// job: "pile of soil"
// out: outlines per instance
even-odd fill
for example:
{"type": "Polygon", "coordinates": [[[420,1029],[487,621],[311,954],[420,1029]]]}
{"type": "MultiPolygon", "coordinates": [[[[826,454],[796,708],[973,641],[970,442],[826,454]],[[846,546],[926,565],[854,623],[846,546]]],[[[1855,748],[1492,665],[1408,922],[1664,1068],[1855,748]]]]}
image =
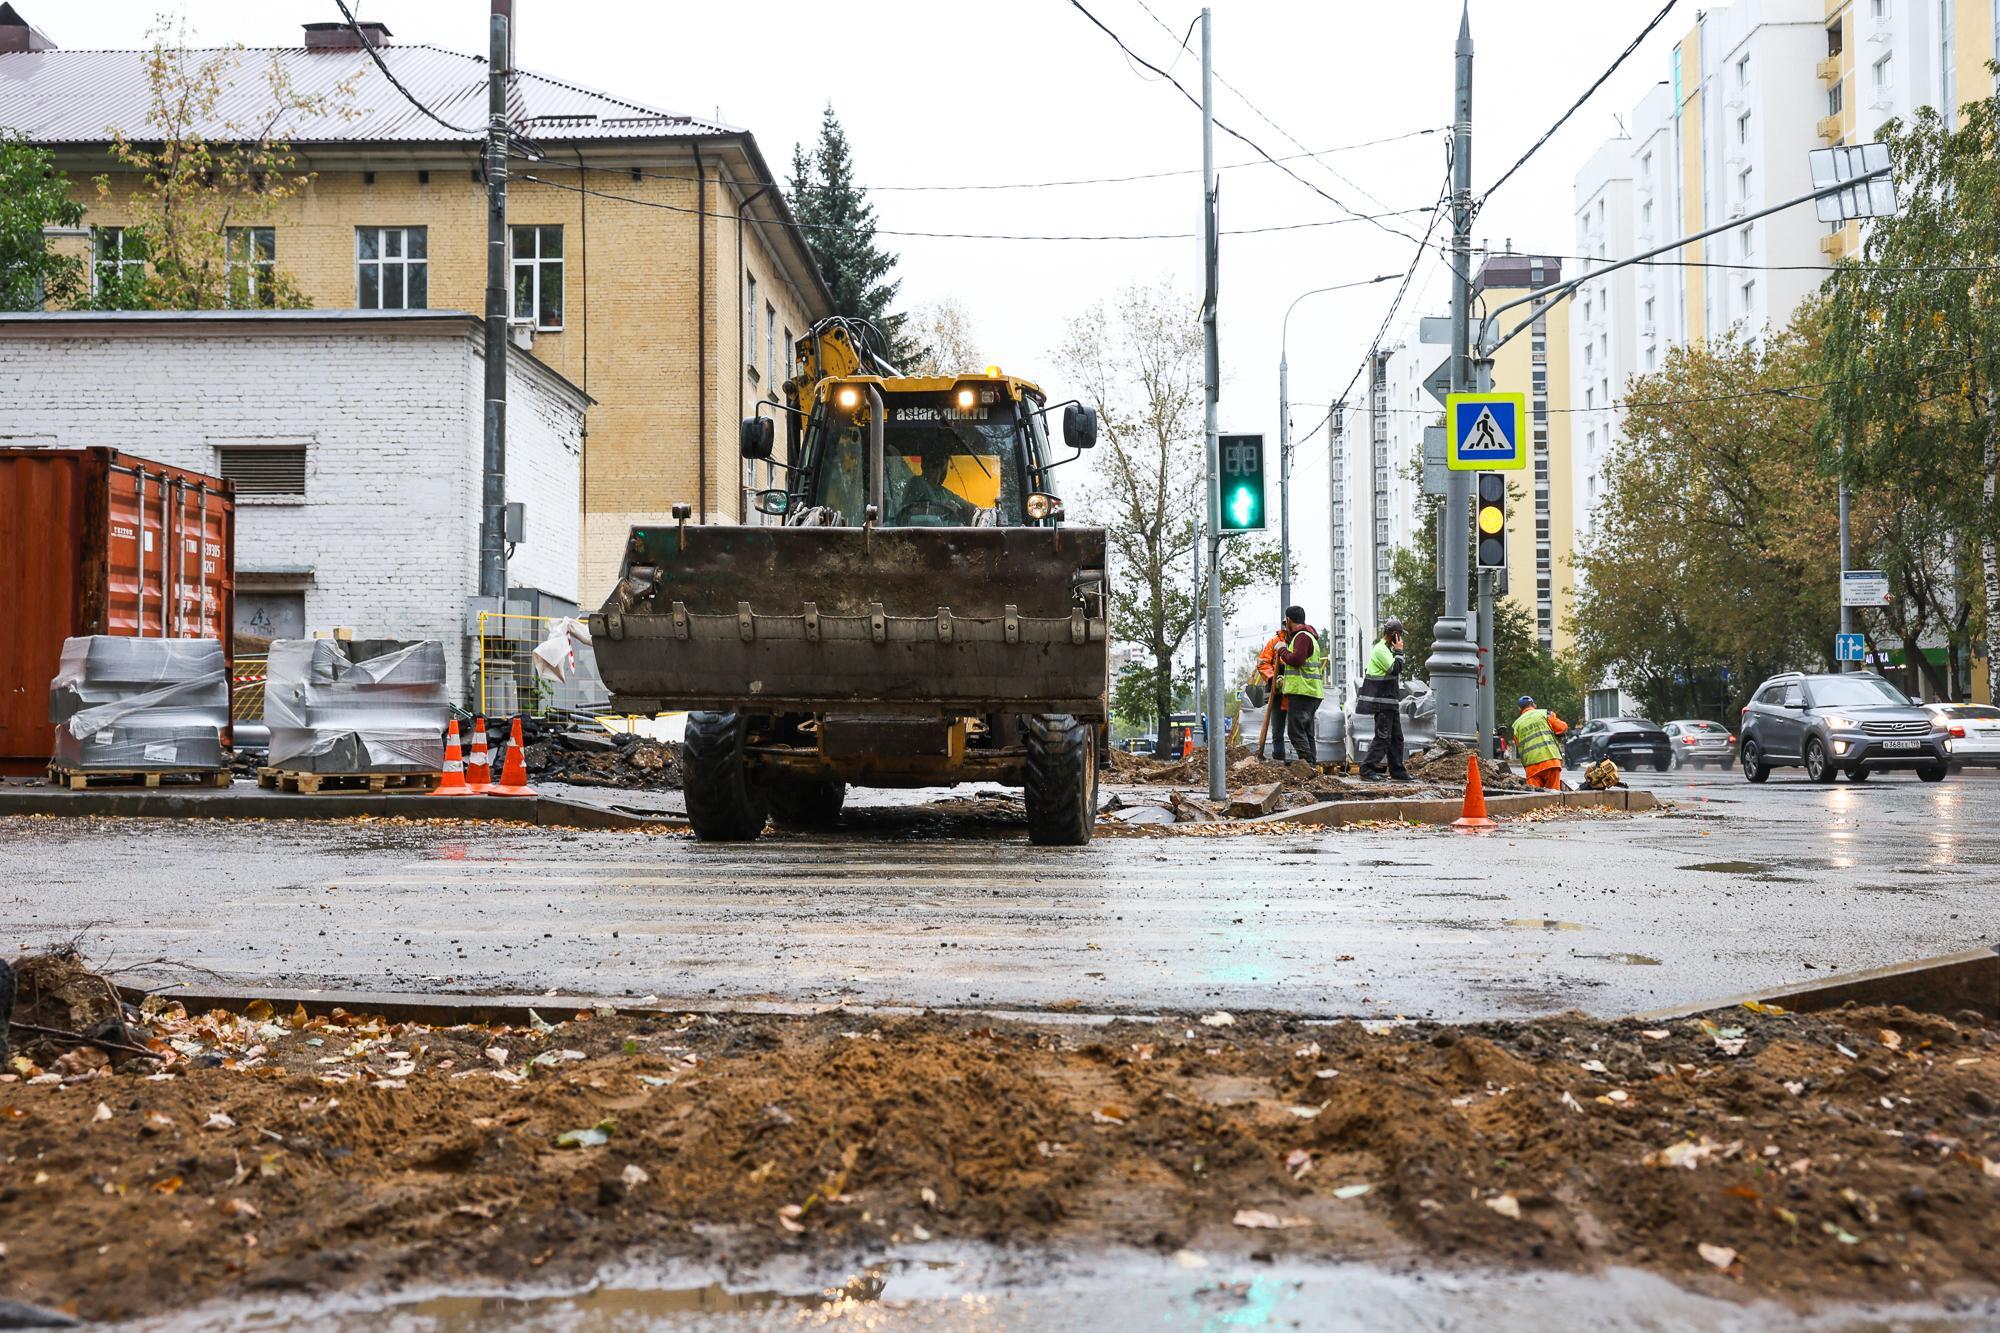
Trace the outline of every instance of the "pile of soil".
{"type": "Polygon", "coordinates": [[[679,746],[628,734],[565,731],[549,733],[524,747],[524,757],[531,779],[627,789],[678,790],[683,785],[679,746]]]}
{"type": "MultiPolygon", "coordinates": [[[[1410,776],[1418,781],[1447,786],[1460,791],[1464,787],[1472,752],[1470,747],[1440,737],[1425,751],[1409,763],[1410,776]]],[[[1524,778],[1516,771],[1490,757],[1481,759],[1482,784],[1485,791],[1524,792],[1530,789],[1524,778]]]]}
{"type": "Polygon", "coordinates": [[[805,1252],[836,1262],[892,1244],[936,1238],[1312,1258],[1396,1255],[1525,1267],[1641,1266],[1717,1294],[1903,1300],[2000,1280],[2000,1029],[1969,1012],[1947,1019],[1893,1008],[1801,1016],[1745,1011],[1660,1025],[1582,1018],[1380,1030],[1223,1013],[1089,1027],[1003,1023],[980,1017],[566,1015],[552,1025],[435,1027],[252,1006],[247,1014],[156,1012],[146,1039],[159,1058],[67,1074],[19,1059],[0,1082],[1,1294],[104,1320],[155,1313],[225,1294],[477,1282],[523,1273],[560,1284],[627,1257],[744,1265],[805,1252]]]}

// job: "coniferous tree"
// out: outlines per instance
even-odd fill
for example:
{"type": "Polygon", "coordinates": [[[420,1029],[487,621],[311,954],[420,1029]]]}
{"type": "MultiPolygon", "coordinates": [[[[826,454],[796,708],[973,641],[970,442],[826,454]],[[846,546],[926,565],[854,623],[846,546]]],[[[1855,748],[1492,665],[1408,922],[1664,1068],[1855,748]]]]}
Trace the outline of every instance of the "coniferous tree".
{"type": "Polygon", "coordinates": [[[818,142],[811,153],[795,145],[787,195],[840,315],[866,320],[880,332],[887,345],[877,349],[897,363],[914,360],[918,349],[909,345],[904,334],[905,316],[893,310],[901,279],[890,279],[898,258],[877,245],[875,211],[854,178],[852,152],[831,103],[824,109],[818,142]]]}

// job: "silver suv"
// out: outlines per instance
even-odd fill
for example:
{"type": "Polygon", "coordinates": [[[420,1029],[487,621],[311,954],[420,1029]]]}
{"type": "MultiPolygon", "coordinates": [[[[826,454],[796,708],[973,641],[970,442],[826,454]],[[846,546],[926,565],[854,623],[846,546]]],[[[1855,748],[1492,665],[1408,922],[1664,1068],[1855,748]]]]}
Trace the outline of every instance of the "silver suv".
{"type": "Polygon", "coordinates": [[[1750,782],[1765,782],[1773,766],[1801,765],[1811,781],[1827,783],[1843,772],[1855,783],[1879,769],[1914,769],[1925,782],[1943,780],[1951,756],[1948,730],[1924,709],[1875,672],[1839,674],[1784,673],[1765,682],[1744,708],[1740,736],[1740,764],[1750,782]]]}

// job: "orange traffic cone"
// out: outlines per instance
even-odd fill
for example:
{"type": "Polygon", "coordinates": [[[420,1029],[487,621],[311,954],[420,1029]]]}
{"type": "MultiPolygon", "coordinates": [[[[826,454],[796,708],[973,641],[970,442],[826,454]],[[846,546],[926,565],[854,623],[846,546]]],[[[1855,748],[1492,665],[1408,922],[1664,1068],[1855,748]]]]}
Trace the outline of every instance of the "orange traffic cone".
{"type": "Polygon", "coordinates": [[[473,794],[466,782],[457,718],[451,718],[447,732],[441,782],[433,794],[441,796],[456,796],[473,794]]]}
{"type": "Polygon", "coordinates": [[[516,716],[512,724],[510,740],[506,749],[501,780],[488,788],[487,795],[517,797],[531,797],[537,795],[528,784],[524,755],[521,720],[516,716]]]}
{"type": "Polygon", "coordinates": [[[492,775],[488,745],[488,729],[486,719],[476,716],[473,725],[470,754],[466,766],[466,784],[473,794],[484,794],[492,784],[492,775]]]}
{"type": "Polygon", "coordinates": [[[1488,816],[1483,791],[1481,768],[1478,755],[1470,756],[1461,817],[1455,821],[1452,828],[1468,831],[1483,831],[1497,827],[1497,823],[1488,816]]]}

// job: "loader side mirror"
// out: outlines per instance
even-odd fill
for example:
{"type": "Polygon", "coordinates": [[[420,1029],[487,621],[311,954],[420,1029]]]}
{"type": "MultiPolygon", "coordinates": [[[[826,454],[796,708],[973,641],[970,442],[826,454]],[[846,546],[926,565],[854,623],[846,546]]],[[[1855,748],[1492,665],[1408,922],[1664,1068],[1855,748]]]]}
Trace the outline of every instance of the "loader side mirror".
{"type": "Polygon", "coordinates": [[[1074,450],[1087,450],[1093,448],[1097,440],[1098,418],[1095,409],[1073,402],[1064,409],[1063,432],[1065,444],[1074,450]]]}
{"type": "Polygon", "coordinates": [[[775,425],[773,419],[766,417],[754,417],[742,420],[740,430],[740,449],[743,459],[757,461],[768,461],[772,456],[775,440],[775,425]]]}
{"type": "Polygon", "coordinates": [[[756,492],[754,499],[754,506],[759,513],[769,516],[782,517],[790,511],[791,494],[784,489],[768,489],[756,492]]]}

